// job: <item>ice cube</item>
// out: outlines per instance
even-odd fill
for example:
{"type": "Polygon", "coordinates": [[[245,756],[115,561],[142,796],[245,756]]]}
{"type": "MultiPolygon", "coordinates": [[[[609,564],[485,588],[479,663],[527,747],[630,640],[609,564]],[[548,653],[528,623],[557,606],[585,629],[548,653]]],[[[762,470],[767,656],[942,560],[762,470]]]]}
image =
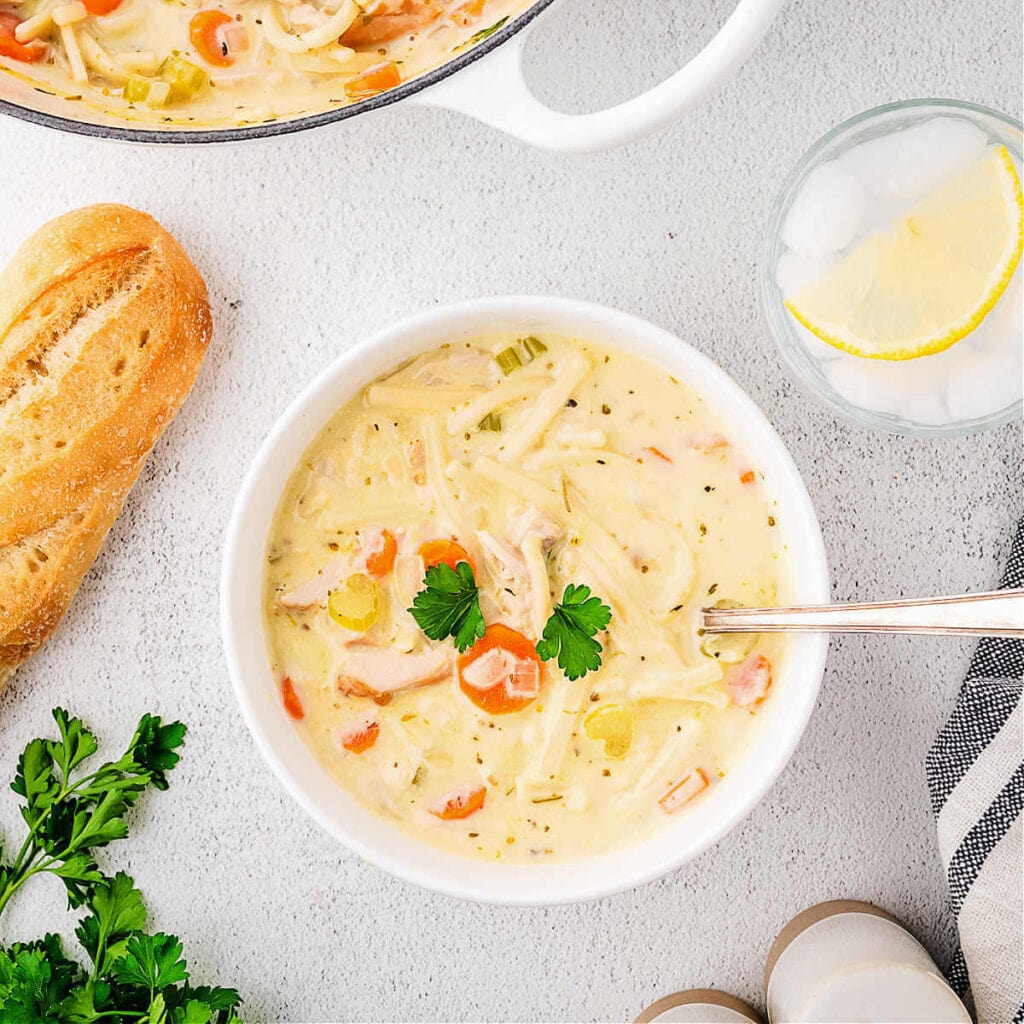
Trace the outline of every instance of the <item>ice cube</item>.
{"type": "Polygon", "coordinates": [[[822,257],[834,254],[849,244],[860,232],[864,216],[865,198],[864,188],[858,180],[836,161],[827,161],[811,171],[791,204],[781,231],[781,239],[788,248],[802,255],[822,257]]]}
{"type": "Polygon", "coordinates": [[[966,360],[959,373],[950,376],[947,399],[950,413],[953,421],[965,421],[991,415],[1004,409],[1021,400],[1024,389],[1020,366],[1009,358],[997,355],[982,355],[966,360]]]}
{"type": "Polygon", "coordinates": [[[812,357],[820,362],[831,360],[844,355],[843,351],[822,340],[816,335],[794,319],[794,327],[804,347],[812,357]]]}
{"type": "Polygon", "coordinates": [[[1020,361],[1024,342],[1024,316],[1021,269],[1019,265],[1009,285],[995,306],[976,329],[958,345],[964,346],[973,341],[976,347],[987,352],[1000,354],[1020,361]]]}
{"type": "Polygon", "coordinates": [[[906,401],[900,411],[900,415],[905,419],[914,423],[930,426],[940,426],[948,423],[953,419],[942,395],[926,391],[922,391],[908,396],[906,401]]]}
{"type": "Polygon", "coordinates": [[[989,139],[980,128],[961,118],[944,116],[934,118],[852,147],[838,159],[845,169],[873,196],[900,200],[908,206],[927,195],[941,182],[965,170],[982,157],[989,139]]]}
{"type": "Polygon", "coordinates": [[[823,368],[825,375],[836,392],[857,407],[896,415],[900,414],[907,401],[907,386],[898,369],[893,373],[896,364],[884,364],[880,361],[870,360],[846,354],[837,360],[826,363],[823,368]]]}
{"type": "Polygon", "coordinates": [[[779,259],[776,269],[776,282],[783,294],[787,298],[815,280],[834,265],[836,259],[825,257],[810,256],[795,252],[785,252],[779,259]]]}

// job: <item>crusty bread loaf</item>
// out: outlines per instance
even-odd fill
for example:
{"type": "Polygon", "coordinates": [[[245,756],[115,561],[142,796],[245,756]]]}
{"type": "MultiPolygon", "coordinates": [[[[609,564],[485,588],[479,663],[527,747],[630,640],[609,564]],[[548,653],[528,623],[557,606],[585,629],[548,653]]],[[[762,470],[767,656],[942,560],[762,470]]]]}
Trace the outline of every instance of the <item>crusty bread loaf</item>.
{"type": "Polygon", "coordinates": [[[191,389],[209,341],[212,323],[204,282],[177,242],[148,215],[118,205],[98,205],[69,213],[45,225],[22,246],[0,276],[0,680],[37,649],[57,625],[94,558],[150,450],[191,389]]]}

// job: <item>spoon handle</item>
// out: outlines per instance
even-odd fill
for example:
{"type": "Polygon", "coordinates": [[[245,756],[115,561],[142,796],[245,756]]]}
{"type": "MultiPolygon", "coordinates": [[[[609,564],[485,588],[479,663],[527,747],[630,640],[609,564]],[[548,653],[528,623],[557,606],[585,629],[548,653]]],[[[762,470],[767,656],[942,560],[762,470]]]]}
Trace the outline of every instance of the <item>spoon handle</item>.
{"type": "Polygon", "coordinates": [[[1024,589],[1009,589],[961,596],[838,605],[802,606],[777,608],[702,609],[701,625],[707,632],[851,632],[1016,637],[1024,637],[1024,589]]]}

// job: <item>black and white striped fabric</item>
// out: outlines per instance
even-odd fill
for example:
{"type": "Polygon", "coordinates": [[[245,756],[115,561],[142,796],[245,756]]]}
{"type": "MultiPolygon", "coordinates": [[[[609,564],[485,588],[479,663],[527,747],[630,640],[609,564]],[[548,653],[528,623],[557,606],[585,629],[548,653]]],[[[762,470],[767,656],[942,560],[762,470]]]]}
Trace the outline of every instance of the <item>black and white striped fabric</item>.
{"type": "MultiPolygon", "coordinates": [[[[955,708],[926,758],[927,780],[936,817],[940,851],[947,873],[951,906],[957,920],[961,948],[950,970],[950,982],[962,994],[970,988],[980,1024],[1024,1024],[1024,761],[1024,640],[986,639],[979,643],[955,708]]],[[[1001,588],[1024,587],[1024,518],[1020,520],[1001,588]]]]}

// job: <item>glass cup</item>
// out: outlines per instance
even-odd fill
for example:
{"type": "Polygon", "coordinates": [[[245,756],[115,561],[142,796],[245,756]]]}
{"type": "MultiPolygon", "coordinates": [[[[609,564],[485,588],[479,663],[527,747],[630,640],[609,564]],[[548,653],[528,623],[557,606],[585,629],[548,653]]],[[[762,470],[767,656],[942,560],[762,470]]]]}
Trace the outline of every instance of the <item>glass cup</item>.
{"type": "MultiPolygon", "coordinates": [[[[969,362],[974,348],[980,348],[982,331],[1021,330],[1021,260],[1003,296],[976,329],[942,353],[900,361],[866,359],[837,350],[804,328],[786,308],[781,269],[794,265],[782,236],[793,204],[813,171],[864,143],[902,132],[938,118],[953,119],[975,126],[987,135],[987,145],[1004,144],[1020,173],[1022,150],[1022,123],[993,110],[966,101],[923,99],[886,104],[866,111],[835,127],[816,142],[796,164],[770,210],[759,270],[759,288],[769,327],[792,374],[803,390],[855,423],[894,433],[929,437],[962,435],[1004,424],[1021,417],[1021,345],[1008,342],[1011,356],[979,367],[969,362]],[[902,392],[916,391],[911,400],[901,401],[902,392]],[[997,380],[988,383],[984,376],[990,369],[997,380]]],[[[885,228],[886,200],[869,196],[865,221],[875,229],[885,228]]]]}

